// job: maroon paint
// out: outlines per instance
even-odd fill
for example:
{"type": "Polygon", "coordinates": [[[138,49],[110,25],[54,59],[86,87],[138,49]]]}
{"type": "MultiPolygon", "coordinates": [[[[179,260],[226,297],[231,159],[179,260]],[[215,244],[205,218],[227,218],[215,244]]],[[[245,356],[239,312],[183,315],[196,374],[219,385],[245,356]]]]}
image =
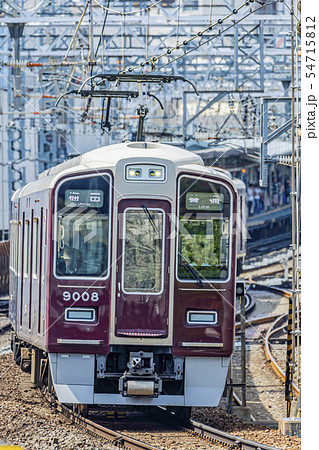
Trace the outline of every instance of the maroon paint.
{"type": "MultiPolygon", "coordinates": [[[[234,305],[236,270],[236,224],[234,222],[232,232],[232,250],[231,252],[230,279],[227,283],[213,282],[209,283],[217,290],[222,289],[227,291],[219,292],[201,290],[196,281],[192,282],[183,282],[178,280],[175,273],[174,300],[173,348],[173,355],[180,356],[228,356],[232,353],[234,342],[234,305]],[[186,325],[186,315],[188,310],[214,310],[218,311],[218,324],[209,326],[205,325],[186,325]],[[195,347],[186,347],[180,345],[185,342],[212,343],[223,343],[223,347],[219,348],[195,347]],[[183,288],[189,289],[192,288],[197,291],[184,291],[183,288]]],[[[228,187],[233,197],[233,214],[236,214],[237,208],[237,197],[231,185],[224,180],[214,176],[206,176],[204,177],[212,182],[220,182],[228,187]]],[[[182,173],[177,181],[177,187],[182,176],[194,176],[194,174],[188,173],[182,173]]],[[[213,289],[208,283],[204,282],[205,287],[202,289],[213,289]]],[[[177,240],[176,242],[176,252],[177,250],[177,240]]]]}
{"type": "MultiPolygon", "coordinates": [[[[16,330],[18,337],[28,342],[37,344],[36,346],[45,350],[47,349],[45,343],[45,335],[38,335],[38,325],[39,305],[40,299],[39,297],[40,283],[43,283],[38,274],[38,279],[33,278],[32,260],[33,244],[34,237],[31,234],[31,228],[34,217],[41,217],[41,206],[45,205],[48,201],[49,194],[49,190],[45,190],[29,195],[19,199],[19,220],[22,221],[21,234],[21,245],[18,249],[22,251],[19,256],[20,260],[20,274],[21,278],[16,277],[19,284],[19,288],[16,297],[16,302],[19,309],[21,326],[17,326],[16,330]],[[24,252],[24,242],[26,238],[25,231],[26,231],[25,220],[30,220],[30,240],[29,244],[30,270],[28,278],[24,277],[25,265],[26,264],[24,252]],[[29,311],[25,316],[24,305],[28,305],[29,311]],[[33,218],[31,216],[33,211],[33,218]]],[[[42,246],[39,246],[40,254],[43,250],[42,246]]]]}
{"type": "Polygon", "coordinates": [[[118,223],[119,235],[122,236],[123,230],[124,210],[128,208],[141,208],[144,203],[148,209],[155,208],[165,210],[165,236],[163,236],[164,256],[164,283],[163,292],[159,295],[124,293],[122,289],[122,258],[124,239],[118,239],[117,250],[118,260],[117,262],[118,266],[116,286],[121,286],[120,291],[117,287],[116,308],[116,336],[132,337],[131,332],[136,336],[140,336],[152,338],[164,338],[168,336],[169,287],[169,276],[168,272],[170,251],[170,240],[166,237],[170,236],[168,215],[171,210],[170,204],[166,201],[150,199],[131,199],[121,201],[118,206],[118,210],[119,218],[118,223]]]}
{"type": "MultiPolygon", "coordinates": [[[[48,329],[47,340],[47,347],[49,352],[86,353],[104,354],[109,353],[109,344],[111,289],[111,283],[112,271],[115,269],[111,267],[112,256],[112,246],[110,241],[110,273],[108,278],[103,280],[95,279],[94,278],[85,280],[80,278],[66,279],[61,278],[57,279],[53,274],[54,270],[54,249],[55,243],[53,239],[54,231],[53,214],[49,214],[50,220],[49,225],[50,247],[50,266],[49,270],[50,276],[49,290],[50,302],[47,308],[47,325],[48,329]],[[92,323],[68,322],[64,320],[65,309],[70,306],[83,307],[94,307],[96,310],[96,321],[92,323]],[[71,295],[75,292],[82,294],[86,292],[91,293],[96,291],[99,295],[99,302],[85,301],[81,298],[75,302],[72,299],[67,302],[63,300],[63,291],[69,291],[71,295]],[[102,345],[95,345],[61,344],[57,343],[57,339],[92,340],[102,341],[102,345]],[[92,286],[88,290],[86,286],[92,286]]],[[[110,175],[110,218],[109,223],[111,228],[110,235],[112,237],[113,191],[113,177],[111,171],[103,170],[100,175],[106,174],[110,175]]],[[[65,179],[76,178],[80,175],[77,173],[60,178],[57,184],[59,184],[65,179]]],[[[55,187],[51,195],[51,210],[55,211],[55,187]]],[[[79,174],[82,176],[96,174],[96,172],[88,172],[79,174]]]]}

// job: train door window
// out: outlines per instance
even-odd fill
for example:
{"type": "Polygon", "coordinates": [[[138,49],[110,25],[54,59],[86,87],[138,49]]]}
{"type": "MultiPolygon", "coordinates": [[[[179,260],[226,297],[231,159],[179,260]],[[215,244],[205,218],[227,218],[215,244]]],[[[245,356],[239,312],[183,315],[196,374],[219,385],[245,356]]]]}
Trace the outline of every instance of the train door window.
{"type": "Polygon", "coordinates": [[[80,277],[89,278],[106,277],[109,270],[109,239],[110,207],[110,179],[109,175],[84,177],[66,181],[59,188],[57,194],[57,216],[56,261],[55,274],[60,277],[80,277]]]}
{"type": "Polygon", "coordinates": [[[39,264],[39,218],[35,218],[34,221],[33,245],[33,265],[32,263],[33,271],[33,276],[34,278],[38,278],[39,264]]]}
{"type": "Polygon", "coordinates": [[[193,281],[197,278],[209,281],[227,280],[230,273],[230,227],[231,195],[226,187],[218,183],[202,179],[195,179],[191,177],[181,177],[180,182],[179,207],[179,228],[177,258],[177,278],[182,281],[193,281]]]}
{"type": "Polygon", "coordinates": [[[30,266],[30,220],[26,220],[25,223],[25,227],[24,246],[24,276],[27,277],[29,276],[30,266]]]}
{"type": "Polygon", "coordinates": [[[123,291],[127,293],[148,293],[159,294],[163,288],[163,269],[164,253],[163,246],[164,224],[164,211],[157,209],[129,208],[124,213],[124,229],[123,268],[122,272],[123,276],[123,291]]]}

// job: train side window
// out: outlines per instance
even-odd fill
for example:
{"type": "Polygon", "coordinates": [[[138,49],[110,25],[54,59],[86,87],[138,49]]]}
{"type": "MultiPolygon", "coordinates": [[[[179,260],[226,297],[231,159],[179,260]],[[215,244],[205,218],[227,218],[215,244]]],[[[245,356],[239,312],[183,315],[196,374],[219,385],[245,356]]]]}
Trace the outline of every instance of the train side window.
{"type": "Polygon", "coordinates": [[[22,256],[21,252],[22,242],[22,223],[23,222],[19,221],[18,235],[17,252],[17,275],[18,277],[21,276],[21,260],[22,256]]]}
{"type": "Polygon", "coordinates": [[[110,178],[107,174],[102,176],[89,176],[66,181],[60,187],[57,194],[57,207],[58,211],[56,229],[56,257],[55,274],[60,277],[106,277],[109,270],[109,231],[110,213],[109,209],[110,203],[110,178]]]}
{"type": "Polygon", "coordinates": [[[30,220],[26,219],[28,220],[25,220],[25,227],[24,246],[24,276],[27,277],[29,276],[30,266],[30,220]]]}
{"type": "Polygon", "coordinates": [[[33,276],[34,278],[38,278],[39,264],[39,218],[35,218],[34,221],[33,245],[33,265],[32,263],[33,271],[33,276]]]}
{"type": "Polygon", "coordinates": [[[196,179],[184,176],[180,180],[179,209],[179,228],[177,258],[177,278],[182,281],[196,281],[196,277],[209,281],[226,281],[230,273],[230,229],[231,195],[227,188],[221,184],[202,179],[196,179]]]}
{"type": "MultiPolygon", "coordinates": [[[[13,249],[11,245],[10,247],[10,251],[9,266],[10,270],[13,270],[13,249]]],[[[10,228],[13,239],[14,238],[13,223],[13,221],[10,221],[10,228]]],[[[12,238],[11,242],[13,240],[12,238]]]]}
{"type": "Polygon", "coordinates": [[[17,275],[17,258],[18,240],[18,223],[19,222],[15,221],[14,230],[14,241],[15,243],[13,257],[13,270],[16,275],[17,275]]]}

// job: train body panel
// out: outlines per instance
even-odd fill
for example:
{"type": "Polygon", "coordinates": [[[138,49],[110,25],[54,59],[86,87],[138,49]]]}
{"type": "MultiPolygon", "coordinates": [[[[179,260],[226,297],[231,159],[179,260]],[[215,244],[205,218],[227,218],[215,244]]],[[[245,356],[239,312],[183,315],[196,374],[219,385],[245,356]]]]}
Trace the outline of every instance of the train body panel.
{"type": "Polygon", "coordinates": [[[203,166],[202,159],[190,152],[166,145],[150,143],[118,144],[94,150],[42,173],[37,181],[26,186],[12,200],[12,216],[16,229],[11,250],[21,255],[11,269],[10,312],[15,333],[15,356],[24,347],[31,346],[34,351],[43,350],[49,355],[49,364],[55,390],[60,400],[69,403],[88,403],[140,405],[209,406],[217,405],[224,387],[229,359],[234,346],[234,307],[236,268],[236,234],[237,190],[227,174],[203,166]]]}

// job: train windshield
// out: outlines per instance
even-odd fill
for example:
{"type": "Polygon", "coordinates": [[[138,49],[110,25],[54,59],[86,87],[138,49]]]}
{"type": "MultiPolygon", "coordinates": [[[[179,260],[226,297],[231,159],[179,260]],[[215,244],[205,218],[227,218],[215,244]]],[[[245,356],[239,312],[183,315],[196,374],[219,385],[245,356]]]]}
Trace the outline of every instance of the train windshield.
{"type": "Polygon", "coordinates": [[[217,183],[186,177],[182,177],[180,181],[180,195],[178,252],[178,279],[194,281],[193,271],[200,280],[225,280],[229,277],[230,227],[230,193],[225,187],[217,183]]]}
{"type": "Polygon", "coordinates": [[[141,208],[127,209],[124,213],[124,241],[123,274],[123,291],[131,293],[160,293],[163,288],[163,243],[164,211],[150,208],[149,210],[145,205],[141,208]]]}
{"type": "Polygon", "coordinates": [[[66,277],[103,277],[107,275],[109,263],[108,258],[109,222],[110,182],[108,176],[92,176],[83,178],[68,180],[60,186],[57,197],[57,231],[56,254],[56,275],[66,277]]]}

